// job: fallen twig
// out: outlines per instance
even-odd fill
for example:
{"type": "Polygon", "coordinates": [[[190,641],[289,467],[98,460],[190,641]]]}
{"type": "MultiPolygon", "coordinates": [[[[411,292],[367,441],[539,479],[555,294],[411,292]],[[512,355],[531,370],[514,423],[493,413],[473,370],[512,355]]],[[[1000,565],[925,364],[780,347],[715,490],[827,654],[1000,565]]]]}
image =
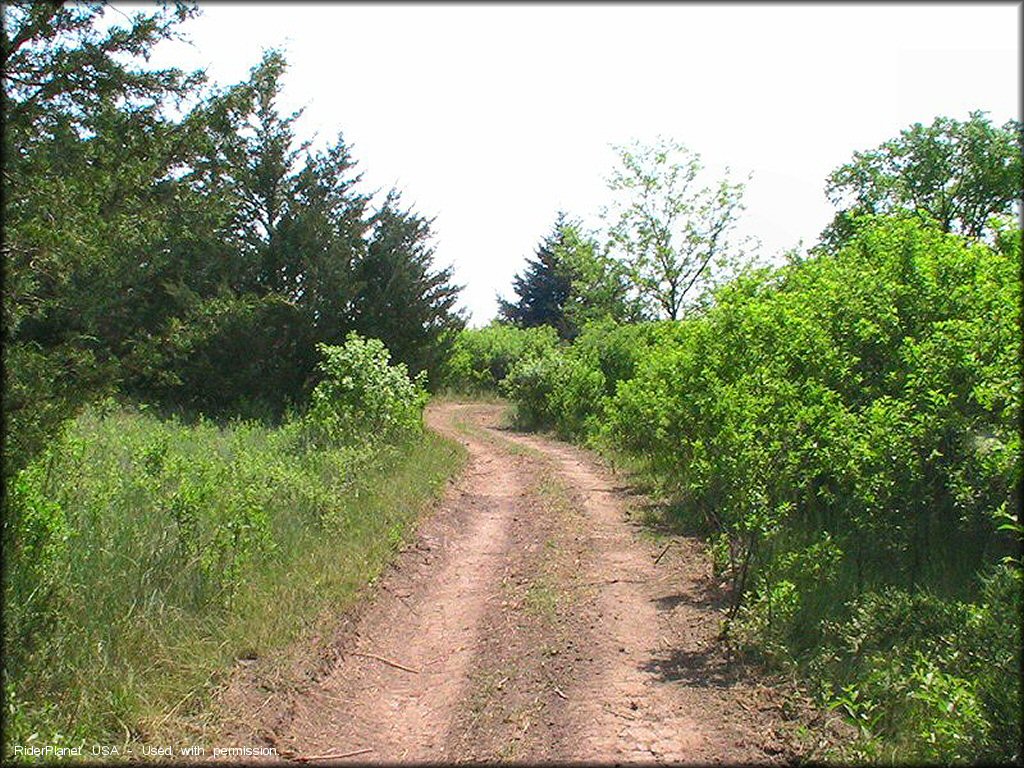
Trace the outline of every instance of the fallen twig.
{"type": "Polygon", "coordinates": [[[671,540],[654,561],[654,565],[657,565],[666,553],[671,546],[673,542],[671,540]]]}
{"type": "Polygon", "coordinates": [[[419,670],[414,669],[394,661],[378,655],[370,653],[356,652],[352,651],[349,655],[359,656],[374,659],[382,662],[398,669],[419,675],[419,670]]]}
{"type": "Polygon", "coordinates": [[[627,714],[621,713],[607,706],[603,708],[608,712],[618,717],[629,720],[634,721],[638,718],[627,714]]]}
{"type": "Polygon", "coordinates": [[[568,698],[558,687],[554,687],[554,691],[558,696],[564,700],[567,700],[568,698]]]}
{"type": "Polygon", "coordinates": [[[255,714],[261,711],[274,697],[277,693],[271,693],[257,709],[252,713],[255,714]]]}
{"type": "Polygon", "coordinates": [[[363,748],[363,749],[342,753],[333,753],[320,755],[306,756],[296,756],[293,760],[300,762],[308,762],[317,760],[340,759],[364,754],[373,751],[373,748],[363,748]]]}

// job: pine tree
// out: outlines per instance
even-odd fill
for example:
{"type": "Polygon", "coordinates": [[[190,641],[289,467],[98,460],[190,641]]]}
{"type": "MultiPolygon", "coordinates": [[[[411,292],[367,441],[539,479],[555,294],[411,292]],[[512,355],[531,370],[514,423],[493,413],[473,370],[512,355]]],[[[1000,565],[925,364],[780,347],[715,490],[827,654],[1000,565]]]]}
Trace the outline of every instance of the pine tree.
{"type": "Polygon", "coordinates": [[[79,406],[113,388],[125,373],[122,358],[134,337],[162,323],[170,305],[160,290],[161,278],[173,256],[176,234],[163,212],[179,203],[184,193],[173,172],[187,153],[176,124],[165,117],[164,105],[192,95],[202,79],[174,69],[155,70],[139,63],[192,12],[183,7],[135,13],[125,26],[100,27],[101,5],[49,3],[4,4],[0,12],[0,74],[2,78],[4,270],[3,320],[4,416],[4,472],[12,472],[33,456],[79,406]]]}
{"type": "Polygon", "coordinates": [[[372,218],[372,229],[366,252],[354,270],[358,291],[352,314],[352,327],[363,335],[381,339],[392,353],[392,359],[406,364],[413,374],[426,370],[430,383],[439,381],[441,368],[456,335],[465,326],[465,319],[455,306],[461,287],[452,284],[453,269],[449,267],[438,270],[434,269],[434,249],[430,246],[432,221],[400,207],[400,194],[393,188],[372,218]]]}
{"type": "Polygon", "coordinates": [[[529,327],[549,325],[555,328],[561,338],[566,339],[573,338],[578,331],[566,315],[566,306],[572,291],[572,276],[558,254],[564,235],[566,220],[565,212],[559,212],[551,232],[537,247],[534,259],[528,260],[524,271],[514,278],[513,288],[518,300],[511,302],[498,297],[500,318],[519,327],[529,327]]]}

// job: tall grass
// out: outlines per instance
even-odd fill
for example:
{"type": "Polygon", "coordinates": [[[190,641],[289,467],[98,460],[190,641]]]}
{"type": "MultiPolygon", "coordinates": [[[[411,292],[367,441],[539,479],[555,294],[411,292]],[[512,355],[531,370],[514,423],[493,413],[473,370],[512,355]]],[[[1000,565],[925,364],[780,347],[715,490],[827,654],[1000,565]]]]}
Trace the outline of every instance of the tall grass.
{"type": "Polygon", "coordinates": [[[85,412],[43,455],[9,484],[4,520],[6,753],[35,736],[37,743],[64,745],[153,740],[184,710],[194,711],[235,659],[263,655],[298,638],[327,609],[342,609],[381,569],[420,512],[464,458],[462,447],[431,434],[412,434],[386,447],[310,446],[298,422],[274,429],[243,421],[227,427],[160,420],[141,409],[108,405],[85,412]]]}

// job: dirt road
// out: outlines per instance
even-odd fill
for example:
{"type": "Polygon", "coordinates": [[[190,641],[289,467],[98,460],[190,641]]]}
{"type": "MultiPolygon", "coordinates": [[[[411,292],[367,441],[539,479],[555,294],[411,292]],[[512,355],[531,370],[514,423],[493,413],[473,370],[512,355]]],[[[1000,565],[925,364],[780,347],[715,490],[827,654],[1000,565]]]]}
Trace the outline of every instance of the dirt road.
{"type": "Polygon", "coordinates": [[[622,481],[587,452],[553,440],[517,433],[502,426],[502,406],[445,402],[427,409],[429,427],[468,446],[468,467],[375,588],[372,599],[341,630],[325,667],[279,703],[246,716],[250,743],[267,742],[292,758],[348,755],[355,761],[457,761],[788,762],[807,747],[806,731],[797,727],[814,714],[776,680],[770,683],[730,663],[718,638],[722,598],[698,542],[682,537],[656,541],[627,519],[643,500],[631,495],[622,481]]]}

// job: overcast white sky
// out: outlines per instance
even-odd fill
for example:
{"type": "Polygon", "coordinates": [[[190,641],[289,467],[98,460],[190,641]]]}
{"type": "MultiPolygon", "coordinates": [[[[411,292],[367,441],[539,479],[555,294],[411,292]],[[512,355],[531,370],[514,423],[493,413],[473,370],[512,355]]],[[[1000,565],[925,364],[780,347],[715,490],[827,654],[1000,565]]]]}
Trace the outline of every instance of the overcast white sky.
{"type": "Polygon", "coordinates": [[[194,45],[163,44],[157,63],[204,69],[222,86],[244,80],[265,47],[283,47],[289,63],[282,110],[306,107],[299,129],[304,139],[318,133],[321,146],[342,131],[371,190],[396,185],[418,213],[435,217],[437,264],[453,264],[474,326],[484,324],[496,313],[495,294],[511,295],[510,283],[563,208],[596,229],[599,210],[609,199],[605,183],[615,161],[609,144],[669,136],[700,153],[710,168],[732,167],[735,178],[753,171],[740,229],[761,239],[763,256],[769,259],[802,240],[809,247],[833,214],[823,192],[825,176],[857,151],[872,148],[914,122],[928,123],[939,114],[965,120],[971,109],[984,109],[999,124],[1018,116],[1020,4],[906,5],[658,4],[476,5],[200,3],[203,16],[182,26],[194,45]]]}

